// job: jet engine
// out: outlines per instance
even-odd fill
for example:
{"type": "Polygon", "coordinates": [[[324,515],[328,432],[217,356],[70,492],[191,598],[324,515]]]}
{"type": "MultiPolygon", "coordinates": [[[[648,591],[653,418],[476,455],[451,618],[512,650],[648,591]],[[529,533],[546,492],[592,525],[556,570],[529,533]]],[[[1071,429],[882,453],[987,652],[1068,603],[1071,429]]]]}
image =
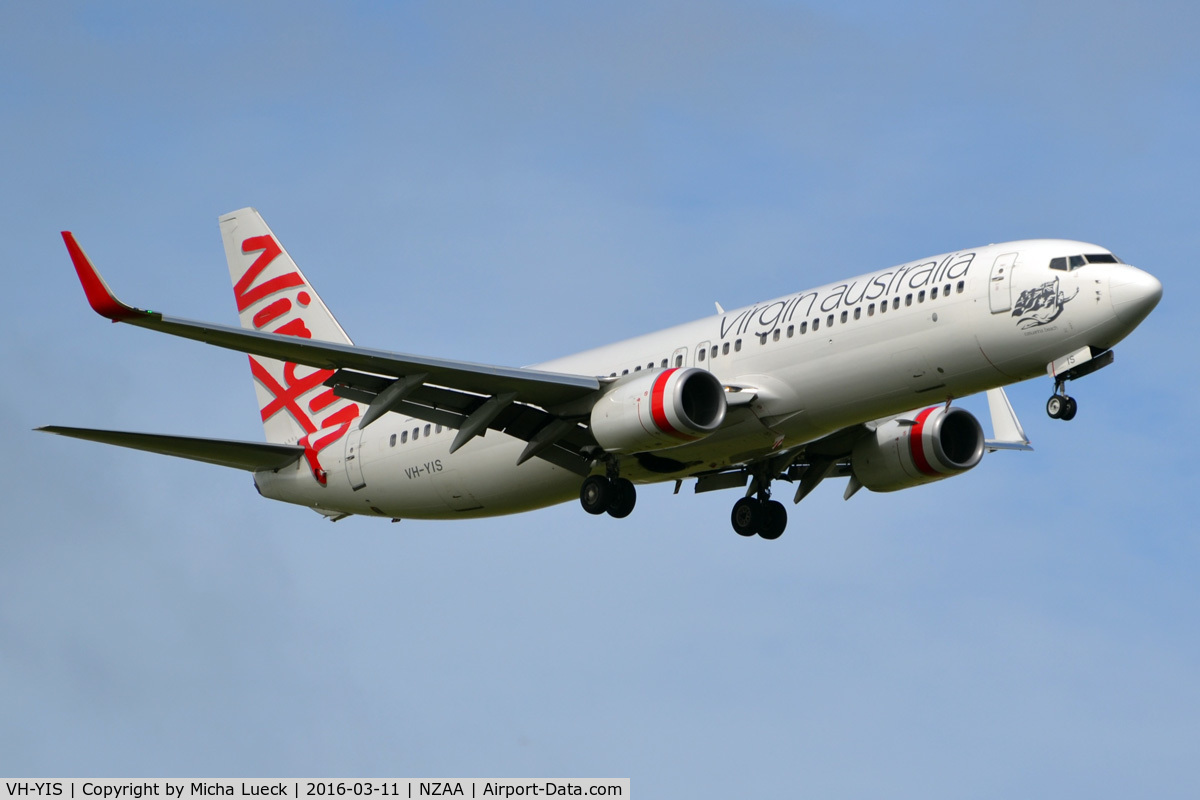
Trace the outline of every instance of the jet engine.
{"type": "Polygon", "coordinates": [[[983,457],[985,438],[980,424],[974,416],[964,409],[938,406],[920,411],[913,420],[892,420],[879,426],[872,435],[861,439],[852,450],[851,464],[854,475],[868,489],[879,492],[894,491],[943,479],[966,471],[977,465],[983,457]]]}
{"type": "Polygon", "coordinates": [[[590,418],[591,430],[598,443],[609,453],[629,453],[658,450],[677,446],[703,438],[720,428],[727,410],[724,389],[719,380],[708,371],[696,368],[672,368],[663,370],[649,370],[631,375],[616,383],[594,405],[590,418]]]}

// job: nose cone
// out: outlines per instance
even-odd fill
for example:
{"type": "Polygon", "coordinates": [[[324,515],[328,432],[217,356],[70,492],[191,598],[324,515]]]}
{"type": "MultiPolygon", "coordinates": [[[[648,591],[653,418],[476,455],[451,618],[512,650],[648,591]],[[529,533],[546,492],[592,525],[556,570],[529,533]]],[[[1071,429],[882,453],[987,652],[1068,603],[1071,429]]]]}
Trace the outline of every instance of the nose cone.
{"type": "Polygon", "coordinates": [[[1137,325],[1155,308],[1162,296],[1162,284],[1157,278],[1142,270],[1126,265],[1119,265],[1110,276],[1110,294],[1114,310],[1118,318],[1131,328],[1137,325]]]}

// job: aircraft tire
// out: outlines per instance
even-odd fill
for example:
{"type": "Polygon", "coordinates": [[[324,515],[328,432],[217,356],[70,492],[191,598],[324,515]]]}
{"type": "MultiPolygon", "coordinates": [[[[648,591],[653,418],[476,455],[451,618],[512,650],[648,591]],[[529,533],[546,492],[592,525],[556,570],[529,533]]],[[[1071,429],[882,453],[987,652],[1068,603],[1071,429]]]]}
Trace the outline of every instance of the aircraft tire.
{"type": "Polygon", "coordinates": [[[744,537],[754,536],[758,531],[763,516],[762,505],[755,498],[743,497],[734,504],[731,516],[731,522],[735,532],[744,537]]]}
{"type": "Polygon", "coordinates": [[[1053,394],[1048,400],[1046,404],[1047,415],[1053,419],[1058,419],[1062,418],[1064,407],[1063,397],[1057,394],[1053,394]]]}
{"type": "Polygon", "coordinates": [[[1064,397],[1064,403],[1060,418],[1065,421],[1068,421],[1074,418],[1078,409],[1078,405],[1075,399],[1071,397],[1064,397]]]}
{"type": "Polygon", "coordinates": [[[780,502],[771,500],[762,505],[762,514],[763,520],[758,533],[760,537],[766,540],[774,540],[780,538],[787,526],[787,514],[785,506],[780,502]]]}
{"type": "Polygon", "coordinates": [[[592,475],[585,479],[580,489],[580,502],[586,512],[595,515],[606,513],[609,509],[610,501],[614,493],[611,482],[603,475],[592,475]]]}
{"type": "Polygon", "coordinates": [[[624,478],[618,478],[611,482],[611,495],[606,512],[614,518],[625,518],[632,512],[636,502],[636,490],[632,482],[624,478]]]}

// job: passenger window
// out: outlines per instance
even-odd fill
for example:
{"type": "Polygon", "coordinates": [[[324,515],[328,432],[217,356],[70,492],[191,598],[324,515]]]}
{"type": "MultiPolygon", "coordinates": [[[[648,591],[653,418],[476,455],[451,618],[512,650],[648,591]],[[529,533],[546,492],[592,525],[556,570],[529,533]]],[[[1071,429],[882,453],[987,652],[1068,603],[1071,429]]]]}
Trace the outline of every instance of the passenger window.
{"type": "Polygon", "coordinates": [[[937,299],[939,290],[935,285],[930,292],[930,300],[937,299]]]}
{"type": "Polygon", "coordinates": [[[899,295],[893,299],[892,306],[893,310],[897,310],[900,305],[900,300],[899,295]]]}
{"type": "Polygon", "coordinates": [[[728,355],[730,351],[730,342],[725,342],[722,347],[722,355],[728,355]]]}
{"type": "Polygon", "coordinates": [[[669,362],[668,359],[664,358],[661,362],[661,366],[662,368],[666,368],[667,367],[669,362]]]}
{"type": "Polygon", "coordinates": [[[627,369],[623,369],[622,372],[622,376],[628,375],[629,374],[629,370],[627,369]]]}
{"type": "Polygon", "coordinates": [[[848,318],[848,311],[843,310],[840,315],[840,320],[843,324],[847,322],[848,318]]]}
{"type": "Polygon", "coordinates": [[[427,423],[424,427],[424,436],[429,437],[431,433],[431,425],[427,423]]]}
{"type": "Polygon", "coordinates": [[[734,345],[734,351],[740,352],[742,345],[742,339],[736,339],[734,345]]]}
{"type": "Polygon", "coordinates": [[[881,314],[886,312],[888,309],[888,303],[885,299],[885,301],[881,302],[879,309],[881,314]]]}
{"type": "Polygon", "coordinates": [[[948,297],[951,293],[951,284],[946,284],[943,288],[943,296],[948,297]]]}
{"type": "Polygon", "coordinates": [[[638,365],[634,367],[634,372],[641,371],[642,367],[639,365],[638,365]]]}
{"type": "Polygon", "coordinates": [[[802,335],[806,333],[808,324],[806,320],[800,324],[800,332],[802,335]]]}
{"type": "Polygon", "coordinates": [[[922,303],[925,301],[925,297],[926,293],[925,290],[920,290],[918,294],[918,303],[922,303]]]}
{"type": "Polygon", "coordinates": [[[435,432],[439,434],[442,432],[443,428],[442,424],[437,424],[435,428],[435,432]]]}
{"type": "Polygon", "coordinates": [[[406,430],[401,433],[401,444],[406,444],[408,440],[408,431],[406,430]]]}
{"type": "Polygon", "coordinates": [[[675,367],[681,367],[683,362],[683,356],[678,354],[675,358],[675,367]]]}
{"type": "Polygon", "coordinates": [[[854,319],[857,320],[861,318],[861,307],[856,307],[854,311],[854,319]]]}
{"type": "Polygon", "coordinates": [[[795,330],[795,325],[789,325],[787,329],[787,338],[793,338],[795,330]]]}
{"type": "Polygon", "coordinates": [[[875,305],[876,304],[872,303],[868,305],[868,316],[874,316],[875,310],[875,305]]]}
{"type": "Polygon", "coordinates": [[[780,341],[781,333],[780,329],[776,329],[773,333],[773,341],[777,342],[780,341]]]}
{"type": "Polygon", "coordinates": [[[759,335],[760,345],[765,345],[767,341],[768,335],[765,333],[759,335]]]}
{"type": "Polygon", "coordinates": [[[394,447],[397,441],[397,434],[391,434],[389,442],[389,446],[394,447]]]}
{"type": "Polygon", "coordinates": [[[834,323],[835,319],[835,315],[831,314],[827,318],[826,323],[826,327],[832,327],[834,323]]]}
{"type": "Polygon", "coordinates": [[[415,443],[419,437],[419,433],[420,431],[419,427],[413,429],[412,434],[412,439],[415,443]]]}
{"type": "Polygon", "coordinates": [[[815,318],[812,323],[812,329],[816,332],[820,326],[820,322],[819,318],[815,318]]]}
{"type": "Polygon", "coordinates": [[[713,346],[711,349],[711,356],[712,358],[716,358],[718,354],[718,346],[713,346]]]}
{"type": "Polygon", "coordinates": [[[707,348],[703,348],[698,350],[697,356],[699,361],[705,361],[707,353],[707,348]]]}
{"type": "Polygon", "coordinates": [[[957,293],[963,293],[965,286],[965,282],[960,280],[957,284],[956,289],[957,293]]]}

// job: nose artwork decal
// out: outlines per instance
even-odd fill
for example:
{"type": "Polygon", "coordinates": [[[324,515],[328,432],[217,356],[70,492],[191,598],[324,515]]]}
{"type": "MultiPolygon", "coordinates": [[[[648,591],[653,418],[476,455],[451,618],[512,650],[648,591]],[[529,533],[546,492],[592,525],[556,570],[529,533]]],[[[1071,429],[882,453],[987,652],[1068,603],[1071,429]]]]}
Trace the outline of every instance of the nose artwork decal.
{"type": "Polygon", "coordinates": [[[1011,316],[1018,317],[1017,324],[1019,329],[1028,329],[1048,324],[1058,318],[1064,310],[1064,305],[1078,295],[1078,288],[1069,298],[1061,291],[1058,277],[1056,277],[1040,286],[1023,291],[1014,306],[1011,316]]]}

